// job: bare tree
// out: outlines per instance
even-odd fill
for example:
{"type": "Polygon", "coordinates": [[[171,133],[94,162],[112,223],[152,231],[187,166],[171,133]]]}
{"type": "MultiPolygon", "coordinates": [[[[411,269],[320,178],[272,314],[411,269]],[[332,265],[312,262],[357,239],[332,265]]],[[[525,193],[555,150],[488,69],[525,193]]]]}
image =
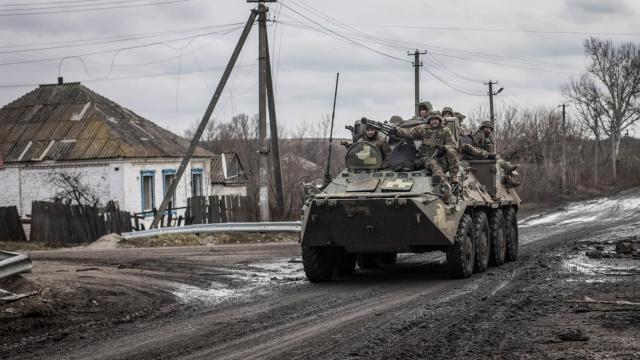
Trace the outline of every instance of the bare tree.
{"type": "Polygon", "coordinates": [[[89,205],[96,206],[99,202],[99,197],[91,187],[85,184],[82,180],[82,174],[78,173],[70,173],[62,171],[58,171],[50,174],[50,181],[53,186],[60,190],[54,195],[54,198],[63,199],[70,199],[80,205],[89,205]]]}
{"type": "Polygon", "coordinates": [[[598,111],[607,122],[603,129],[610,139],[611,147],[612,175],[615,180],[617,176],[616,166],[622,134],[626,129],[640,119],[640,47],[631,42],[625,42],[616,46],[612,41],[604,41],[592,37],[584,41],[585,53],[591,60],[585,75],[593,79],[594,88],[588,89],[591,93],[586,95],[595,98],[595,106],[599,107],[598,111]]]}
{"type": "Polygon", "coordinates": [[[561,88],[563,95],[572,101],[575,107],[580,123],[588,128],[595,139],[593,163],[594,175],[594,185],[598,187],[599,179],[599,150],[601,142],[601,135],[604,112],[603,106],[599,106],[600,96],[598,88],[594,79],[587,74],[582,74],[579,79],[572,78],[569,83],[561,88]]]}

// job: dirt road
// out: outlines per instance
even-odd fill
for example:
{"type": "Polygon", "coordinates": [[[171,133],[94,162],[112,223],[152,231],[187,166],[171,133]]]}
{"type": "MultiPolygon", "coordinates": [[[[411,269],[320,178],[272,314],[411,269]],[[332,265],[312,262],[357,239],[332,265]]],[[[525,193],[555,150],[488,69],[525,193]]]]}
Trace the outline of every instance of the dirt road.
{"type": "Polygon", "coordinates": [[[0,308],[0,352],[3,358],[81,359],[251,359],[260,358],[343,359],[472,358],[555,359],[588,359],[595,358],[640,359],[640,258],[614,254],[615,241],[640,235],[640,191],[635,190],[607,199],[578,203],[556,211],[520,220],[521,251],[519,260],[463,280],[449,280],[441,253],[399,256],[398,264],[374,271],[360,272],[330,284],[311,284],[304,279],[298,244],[246,245],[190,248],[44,251],[33,253],[34,273],[0,287],[15,291],[39,290],[40,295],[0,308]]]}

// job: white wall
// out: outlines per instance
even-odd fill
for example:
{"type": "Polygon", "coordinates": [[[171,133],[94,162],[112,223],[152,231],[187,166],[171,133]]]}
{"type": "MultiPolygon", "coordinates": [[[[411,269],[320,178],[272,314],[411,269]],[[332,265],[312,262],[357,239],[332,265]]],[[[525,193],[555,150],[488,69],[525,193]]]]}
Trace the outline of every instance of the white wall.
{"type": "MultiPolygon", "coordinates": [[[[141,177],[142,171],[154,171],[154,177],[155,196],[154,203],[156,208],[159,207],[164,197],[163,170],[177,170],[180,164],[180,159],[153,159],[151,160],[141,160],[130,162],[123,164],[124,185],[124,190],[125,198],[120,207],[130,211],[137,212],[142,212],[141,177]]],[[[203,195],[208,193],[208,183],[210,166],[208,159],[196,160],[191,161],[186,170],[176,190],[176,202],[173,207],[182,207],[186,206],[188,197],[192,196],[191,172],[192,168],[200,168],[204,169],[203,178],[203,195]]]]}
{"type": "MultiPolygon", "coordinates": [[[[31,201],[50,201],[60,191],[50,181],[52,174],[59,171],[80,175],[84,184],[91,188],[94,193],[98,196],[102,205],[111,200],[118,201],[121,209],[133,212],[140,212],[142,207],[141,187],[140,178],[142,170],[155,170],[155,207],[159,206],[164,195],[162,169],[178,169],[181,159],[172,159],[132,160],[121,160],[99,161],[90,162],[40,163],[36,165],[26,164],[5,164],[5,168],[0,170],[0,206],[7,206],[16,205],[21,215],[31,214],[31,201]]],[[[185,206],[187,197],[191,197],[191,168],[204,168],[203,179],[203,193],[207,194],[209,190],[209,178],[210,168],[208,159],[196,159],[191,162],[178,186],[176,194],[176,207],[185,206]]]]}
{"type": "Polygon", "coordinates": [[[247,196],[246,186],[226,186],[222,184],[212,184],[209,195],[226,196],[247,196]]]}
{"type": "Polygon", "coordinates": [[[5,164],[6,168],[0,171],[0,202],[6,206],[15,205],[21,215],[31,214],[31,201],[50,201],[61,190],[52,183],[52,178],[58,172],[63,172],[71,175],[80,174],[82,183],[89,187],[96,194],[100,200],[105,202],[111,199],[117,199],[122,195],[114,193],[112,197],[109,174],[110,168],[108,163],[69,163],[62,165],[56,165],[52,164],[22,165],[5,164]]]}

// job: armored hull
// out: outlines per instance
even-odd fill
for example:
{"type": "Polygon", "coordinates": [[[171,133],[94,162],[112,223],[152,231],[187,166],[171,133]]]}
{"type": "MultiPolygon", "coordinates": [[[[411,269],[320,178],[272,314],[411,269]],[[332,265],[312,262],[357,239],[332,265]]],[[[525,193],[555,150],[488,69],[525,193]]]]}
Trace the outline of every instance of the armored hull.
{"type": "Polygon", "coordinates": [[[438,250],[446,252],[450,274],[457,278],[470,276],[474,272],[483,272],[489,264],[497,265],[516,259],[518,246],[517,223],[517,211],[521,201],[514,189],[507,187],[503,181],[504,175],[498,160],[468,160],[460,162],[462,178],[456,185],[434,184],[429,170],[397,171],[380,169],[381,158],[374,145],[361,141],[350,148],[346,160],[347,168],[323,188],[307,196],[303,209],[301,241],[306,275],[310,281],[324,281],[353,272],[357,263],[363,269],[393,262],[397,253],[419,253],[438,250]]]}

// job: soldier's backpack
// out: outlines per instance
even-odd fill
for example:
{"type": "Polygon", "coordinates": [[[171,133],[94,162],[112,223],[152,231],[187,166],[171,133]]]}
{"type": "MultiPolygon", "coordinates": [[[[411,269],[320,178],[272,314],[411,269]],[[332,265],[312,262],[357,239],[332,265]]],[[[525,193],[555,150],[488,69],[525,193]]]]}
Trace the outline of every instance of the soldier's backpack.
{"type": "Polygon", "coordinates": [[[417,150],[414,141],[404,139],[395,145],[395,146],[389,158],[389,165],[392,170],[397,171],[411,171],[420,169],[424,166],[422,161],[417,156],[417,150]]]}

